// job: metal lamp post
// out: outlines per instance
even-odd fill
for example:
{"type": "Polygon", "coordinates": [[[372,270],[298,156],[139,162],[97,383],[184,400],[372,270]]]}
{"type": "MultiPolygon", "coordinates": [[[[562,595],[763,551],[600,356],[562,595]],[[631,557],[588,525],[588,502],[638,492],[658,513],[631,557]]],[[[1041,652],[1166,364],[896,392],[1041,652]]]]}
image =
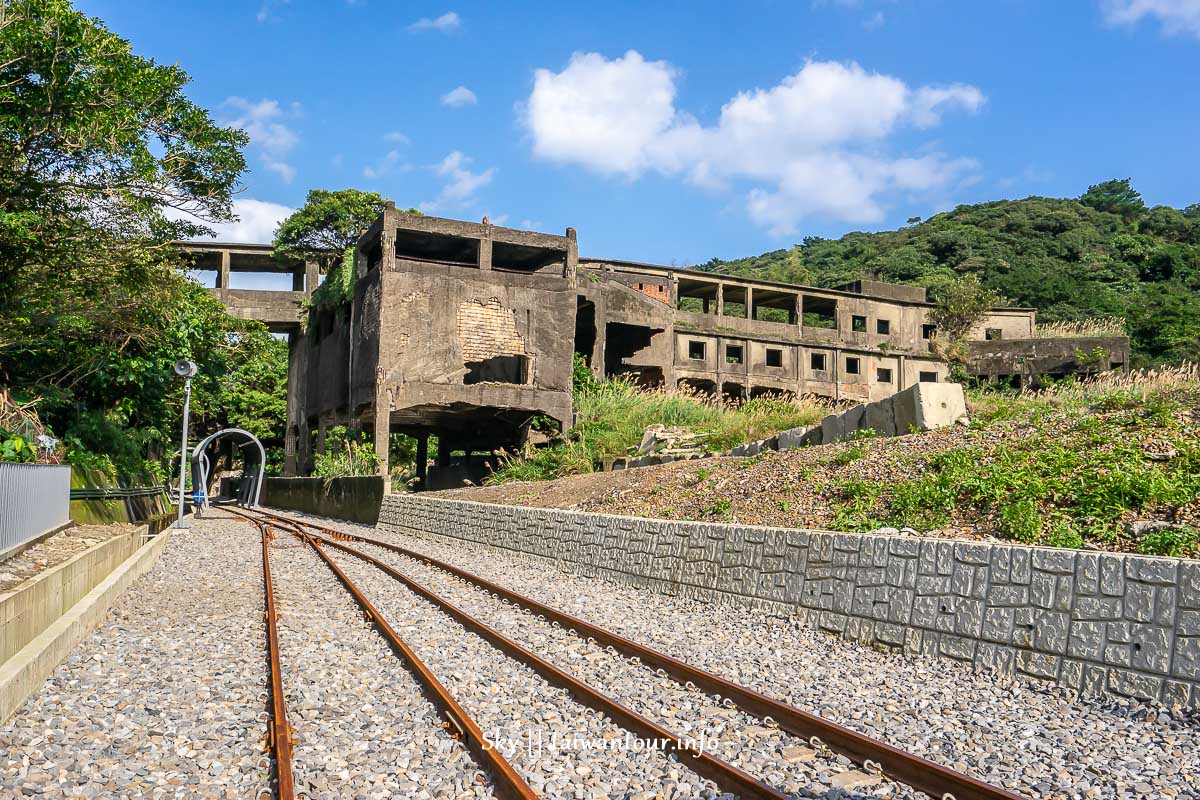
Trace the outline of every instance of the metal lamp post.
{"type": "Polygon", "coordinates": [[[178,505],[178,517],[174,527],[179,528],[187,527],[184,522],[185,498],[185,481],[188,456],[188,433],[191,387],[191,379],[199,372],[196,363],[183,359],[179,359],[174,366],[175,374],[185,379],[185,402],[183,412],[178,505]]]}

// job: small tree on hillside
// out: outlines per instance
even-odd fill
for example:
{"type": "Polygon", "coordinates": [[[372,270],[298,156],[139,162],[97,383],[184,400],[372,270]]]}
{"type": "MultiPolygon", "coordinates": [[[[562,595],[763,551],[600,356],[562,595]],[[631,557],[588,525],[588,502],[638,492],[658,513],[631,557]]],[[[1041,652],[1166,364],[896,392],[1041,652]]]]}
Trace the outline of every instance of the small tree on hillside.
{"type": "Polygon", "coordinates": [[[996,294],[983,286],[977,275],[969,274],[954,279],[935,288],[934,307],[929,314],[930,322],[937,326],[937,334],[931,343],[934,354],[946,361],[955,377],[961,377],[964,373],[969,354],[968,334],[977,324],[986,318],[991,308],[998,304],[1001,298],[996,294]]]}
{"type": "Polygon", "coordinates": [[[1090,186],[1086,192],[1078,199],[1080,203],[1098,210],[1119,215],[1128,221],[1145,211],[1146,207],[1142,197],[1131,185],[1131,178],[1118,180],[1114,179],[1090,186]]]}

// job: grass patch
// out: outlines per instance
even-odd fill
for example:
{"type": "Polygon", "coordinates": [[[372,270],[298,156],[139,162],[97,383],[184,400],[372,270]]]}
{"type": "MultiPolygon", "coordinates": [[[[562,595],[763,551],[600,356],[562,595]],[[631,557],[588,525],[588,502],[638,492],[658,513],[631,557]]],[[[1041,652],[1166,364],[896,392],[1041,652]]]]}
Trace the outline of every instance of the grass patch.
{"type": "MultiPolygon", "coordinates": [[[[893,527],[938,528],[959,521],[994,530],[997,535],[1028,544],[1079,548],[1088,540],[1112,549],[1179,556],[1200,554],[1197,530],[1187,525],[1135,536],[1126,529],[1129,519],[1170,517],[1200,500],[1200,439],[1196,437],[1194,415],[1200,400],[1200,384],[1194,369],[1186,368],[1152,374],[1140,384],[1135,376],[1121,376],[1085,383],[1068,382],[1046,390],[1030,393],[974,391],[971,397],[978,444],[945,450],[929,458],[912,478],[875,491],[846,482],[832,496],[837,521],[858,530],[879,520],[893,527]]],[[[855,460],[851,447],[833,460],[843,466],[855,460]]]]}

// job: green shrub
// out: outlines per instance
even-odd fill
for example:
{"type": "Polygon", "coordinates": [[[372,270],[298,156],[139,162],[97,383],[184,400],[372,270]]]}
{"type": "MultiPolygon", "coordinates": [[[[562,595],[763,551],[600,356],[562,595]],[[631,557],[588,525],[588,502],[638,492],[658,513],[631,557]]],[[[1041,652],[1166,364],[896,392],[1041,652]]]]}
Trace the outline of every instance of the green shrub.
{"type": "Polygon", "coordinates": [[[1194,557],[1200,553],[1200,531],[1193,528],[1169,528],[1158,531],[1154,531],[1143,536],[1137,543],[1137,552],[1148,555],[1179,557],[1194,557]]]}

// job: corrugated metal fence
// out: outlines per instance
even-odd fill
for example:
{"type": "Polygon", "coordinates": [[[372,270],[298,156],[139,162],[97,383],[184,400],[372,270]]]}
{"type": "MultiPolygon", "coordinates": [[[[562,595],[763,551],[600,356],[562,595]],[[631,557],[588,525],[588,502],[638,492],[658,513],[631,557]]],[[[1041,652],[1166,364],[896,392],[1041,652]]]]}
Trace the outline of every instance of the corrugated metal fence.
{"type": "Polygon", "coordinates": [[[71,472],[70,466],[54,465],[0,463],[0,553],[22,544],[70,521],[69,501],[71,472]]]}

